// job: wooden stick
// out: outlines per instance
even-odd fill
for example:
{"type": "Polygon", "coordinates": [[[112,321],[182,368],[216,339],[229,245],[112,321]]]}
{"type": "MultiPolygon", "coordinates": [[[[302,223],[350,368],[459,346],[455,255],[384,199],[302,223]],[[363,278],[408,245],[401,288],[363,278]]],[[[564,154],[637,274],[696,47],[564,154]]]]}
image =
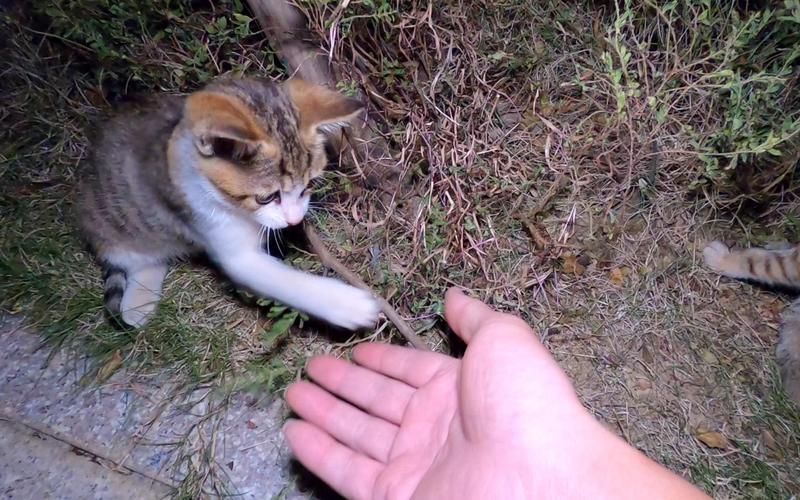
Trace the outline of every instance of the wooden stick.
{"type": "Polygon", "coordinates": [[[568,179],[564,173],[558,175],[558,176],[551,185],[547,192],[540,198],[532,210],[526,214],[526,218],[533,219],[547,208],[547,206],[563,187],[565,186],[568,179]]]}
{"type": "Polygon", "coordinates": [[[550,246],[550,238],[547,232],[544,228],[540,228],[535,218],[547,208],[547,206],[558,193],[563,188],[567,181],[567,176],[564,174],[559,174],[545,194],[541,197],[531,211],[517,217],[524,224],[534,241],[534,247],[539,250],[543,250],[550,246]]]}
{"type": "Polygon", "coordinates": [[[331,269],[341,276],[352,285],[367,291],[371,293],[378,301],[384,313],[408,342],[416,348],[423,350],[430,350],[429,346],[419,337],[388,302],[381,297],[376,295],[370,287],[355,273],[350,270],[328,251],[315,229],[310,224],[306,223],[303,226],[304,232],[314,252],[325,266],[331,269]]]}

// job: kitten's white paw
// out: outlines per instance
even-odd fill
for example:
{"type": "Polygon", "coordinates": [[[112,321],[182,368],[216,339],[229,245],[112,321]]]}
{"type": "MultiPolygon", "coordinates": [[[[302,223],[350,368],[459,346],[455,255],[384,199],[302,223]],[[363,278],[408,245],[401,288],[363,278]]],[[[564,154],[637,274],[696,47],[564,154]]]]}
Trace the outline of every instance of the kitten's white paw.
{"type": "Polygon", "coordinates": [[[731,253],[727,245],[720,241],[713,241],[704,248],[703,252],[704,260],[707,266],[713,270],[721,273],[723,269],[722,263],[723,264],[724,259],[731,253]]]}
{"type": "Polygon", "coordinates": [[[134,328],[139,328],[145,325],[150,318],[155,308],[155,305],[147,305],[121,311],[121,316],[124,323],[134,328]]]}
{"type": "Polygon", "coordinates": [[[317,314],[326,321],[334,325],[351,330],[370,327],[376,323],[380,310],[380,306],[378,302],[370,293],[358,288],[348,285],[337,280],[329,280],[325,285],[325,292],[324,303],[320,305],[317,314]]]}

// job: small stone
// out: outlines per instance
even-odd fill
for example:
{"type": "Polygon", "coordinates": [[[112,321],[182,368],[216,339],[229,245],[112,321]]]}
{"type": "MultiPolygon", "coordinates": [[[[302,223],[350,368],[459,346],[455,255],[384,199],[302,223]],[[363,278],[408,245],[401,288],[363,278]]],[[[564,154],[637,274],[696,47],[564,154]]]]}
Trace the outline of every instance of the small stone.
{"type": "Polygon", "coordinates": [[[718,359],[716,355],[709,350],[704,350],[701,352],[701,356],[704,362],[710,365],[717,365],[719,360],[718,359]]]}

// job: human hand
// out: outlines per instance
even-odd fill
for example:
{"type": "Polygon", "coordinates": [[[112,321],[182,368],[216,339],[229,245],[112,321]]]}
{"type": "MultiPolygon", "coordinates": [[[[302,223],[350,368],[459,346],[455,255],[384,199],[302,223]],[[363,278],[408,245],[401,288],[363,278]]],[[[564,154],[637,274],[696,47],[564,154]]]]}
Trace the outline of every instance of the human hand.
{"type": "Polygon", "coordinates": [[[600,497],[682,496],[700,492],[632,449],[600,425],[579,402],[568,378],[525,323],[513,316],[497,312],[451,288],[445,300],[446,320],[468,346],[462,361],[440,354],[381,344],[362,344],[353,351],[354,364],[331,357],[314,357],[308,365],[309,376],[316,384],[298,381],[287,390],[287,403],[304,420],[288,422],[284,430],[289,444],[301,463],[347,498],[514,498],[595,496],[600,497]]]}

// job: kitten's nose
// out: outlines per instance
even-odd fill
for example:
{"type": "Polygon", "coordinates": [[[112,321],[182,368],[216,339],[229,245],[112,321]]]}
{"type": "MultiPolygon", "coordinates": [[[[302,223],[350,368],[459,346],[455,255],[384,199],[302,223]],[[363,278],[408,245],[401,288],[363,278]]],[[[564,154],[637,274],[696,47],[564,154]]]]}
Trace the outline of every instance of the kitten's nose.
{"type": "Polygon", "coordinates": [[[302,214],[296,214],[292,216],[287,215],[285,218],[287,223],[291,226],[299,224],[302,220],[303,218],[302,214]]]}
{"type": "Polygon", "coordinates": [[[299,186],[291,191],[282,193],[281,202],[281,210],[282,208],[284,218],[289,225],[295,225],[301,222],[305,214],[305,205],[303,201],[302,194],[303,187],[299,186]]]}
{"type": "Polygon", "coordinates": [[[293,202],[288,203],[283,203],[282,205],[284,218],[289,225],[294,225],[299,224],[302,220],[304,216],[304,212],[299,204],[293,202]]]}

